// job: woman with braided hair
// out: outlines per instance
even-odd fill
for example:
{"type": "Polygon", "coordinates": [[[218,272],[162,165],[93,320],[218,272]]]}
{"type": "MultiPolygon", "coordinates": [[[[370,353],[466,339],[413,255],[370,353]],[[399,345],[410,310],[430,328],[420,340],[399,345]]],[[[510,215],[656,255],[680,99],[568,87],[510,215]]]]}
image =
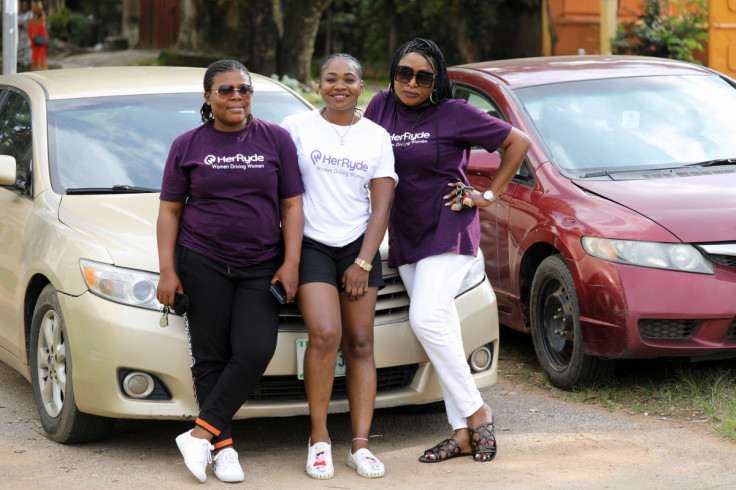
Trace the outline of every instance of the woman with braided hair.
{"type": "Polygon", "coordinates": [[[480,228],[477,207],[491,206],[504,191],[519,168],[529,146],[529,140],[522,132],[460,100],[452,99],[452,89],[444,57],[438,46],[430,40],[417,38],[401,46],[396,52],[390,68],[391,83],[389,89],[375,95],[366,110],[366,117],[383,126],[391,134],[396,170],[399,177],[389,229],[389,265],[397,267],[410,296],[410,324],[437,372],[448,415],[454,434],[426,451],[418,460],[427,463],[443,462],[454,457],[472,455],[475,461],[486,462],[492,460],[497,452],[494,418],[490,407],[484,403],[474,382],[464,352],[454,297],[479,248],[480,228]],[[490,152],[504,150],[500,167],[488,189],[476,190],[468,186],[466,174],[470,149],[477,145],[490,152]]]}

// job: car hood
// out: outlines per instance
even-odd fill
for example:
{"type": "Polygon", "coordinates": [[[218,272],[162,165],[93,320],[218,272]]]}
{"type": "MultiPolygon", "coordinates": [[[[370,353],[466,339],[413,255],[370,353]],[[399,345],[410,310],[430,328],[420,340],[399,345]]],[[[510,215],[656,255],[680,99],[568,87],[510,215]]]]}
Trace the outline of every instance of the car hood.
{"type": "Polygon", "coordinates": [[[736,208],[736,172],[719,169],[690,169],[679,171],[666,171],[656,174],[648,174],[646,180],[575,180],[575,185],[629,208],[647,217],[668,230],[683,242],[694,243],[732,241],[736,239],[736,220],[733,213],[736,208]]]}
{"type": "Polygon", "coordinates": [[[156,223],[159,205],[159,193],[144,193],[139,194],[63,195],[59,210],[59,220],[83,235],[92,242],[107,249],[114,265],[123,267],[159,273],[156,237],[156,223]]]}

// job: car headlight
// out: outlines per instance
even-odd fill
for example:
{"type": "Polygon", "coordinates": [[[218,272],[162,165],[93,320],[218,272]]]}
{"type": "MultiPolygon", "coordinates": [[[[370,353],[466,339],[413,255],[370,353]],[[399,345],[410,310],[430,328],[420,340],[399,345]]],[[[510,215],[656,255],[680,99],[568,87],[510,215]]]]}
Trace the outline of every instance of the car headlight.
{"type": "Polygon", "coordinates": [[[159,275],[147,272],[121,268],[80,258],[79,264],[85,282],[89,290],[94,294],[111,301],[137,307],[159,310],[162,305],[156,300],[156,293],[159,275]]]}
{"type": "Polygon", "coordinates": [[[687,244],[638,241],[612,239],[584,236],[582,240],[582,245],[585,251],[591,256],[610,261],[625,264],[646,267],[671,270],[707,274],[714,274],[714,268],[713,263],[702,255],[695,247],[687,244]]]}
{"type": "Polygon", "coordinates": [[[485,273],[484,258],[482,251],[478,250],[478,254],[474,259],[459,288],[456,297],[471,289],[481,283],[485,278],[485,273]]]}

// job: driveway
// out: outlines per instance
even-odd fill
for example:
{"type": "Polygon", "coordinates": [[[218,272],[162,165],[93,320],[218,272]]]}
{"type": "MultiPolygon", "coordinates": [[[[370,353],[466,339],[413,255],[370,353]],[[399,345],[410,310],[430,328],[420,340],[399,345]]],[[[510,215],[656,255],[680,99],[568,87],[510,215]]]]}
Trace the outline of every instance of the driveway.
{"type": "MultiPolygon", "coordinates": [[[[372,433],[372,449],[387,465],[387,476],[379,480],[364,480],[342,463],[351,439],[346,414],[331,416],[329,421],[335,454],[336,478],[322,482],[309,479],[304,471],[309,422],[307,417],[244,420],[235,423],[235,440],[246,475],[246,485],[257,488],[353,488],[376,487],[399,488],[607,488],[736,488],[732,465],[736,457],[736,444],[721,440],[696,423],[651,419],[645,416],[611,413],[599,407],[559,400],[540,390],[530,389],[502,371],[498,385],[483,391],[484,398],[495,408],[499,454],[492,463],[477,463],[466,457],[438,464],[420,464],[416,457],[449,432],[443,414],[410,414],[396,410],[380,410],[375,414],[372,433]]],[[[112,439],[88,445],[62,446],[43,437],[29,382],[0,362],[0,487],[32,489],[43,488],[203,488],[186,470],[173,439],[192,425],[179,421],[120,421],[112,439]]],[[[229,486],[218,481],[210,471],[207,487],[224,488],[229,486]]]]}

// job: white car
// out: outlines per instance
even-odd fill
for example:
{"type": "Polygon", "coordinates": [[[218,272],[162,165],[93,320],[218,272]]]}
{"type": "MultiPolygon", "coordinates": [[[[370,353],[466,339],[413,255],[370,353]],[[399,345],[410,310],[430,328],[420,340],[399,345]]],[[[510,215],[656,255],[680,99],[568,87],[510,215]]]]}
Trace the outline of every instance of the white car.
{"type": "MultiPolygon", "coordinates": [[[[182,318],[169,314],[167,326],[161,326],[161,306],[156,300],[158,265],[155,229],[162,172],[172,139],[201,123],[199,109],[203,101],[203,69],[163,67],[112,67],[40,71],[0,77],[0,360],[29,378],[44,430],[51,439],[64,443],[93,440],[110,435],[116,418],[149,418],[186,419],[199,413],[193,394],[187,338],[182,318]]],[[[377,408],[431,403],[442,399],[436,374],[408,325],[408,296],[396,270],[382,265],[387,286],[379,292],[375,324],[375,356],[378,372],[377,408]]],[[[276,353],[258,387],[237,414],[236,418],[303,415],[309,412],[299,362],[307,332],[296,307],[283,307],[276,353]]],[[[498,324],[495,297],[486,277],[480,254],[456,296],[468,361],[480,388],[496,382],[498,351],[498,324]]],[[[253,115],[278,124],[289,113],[313,109],[308,103],[278,82],[254,74],[253,115]]],[[[330,412],[343,412],[349,409],[343,381],[336,379],[330,412]]]]}

